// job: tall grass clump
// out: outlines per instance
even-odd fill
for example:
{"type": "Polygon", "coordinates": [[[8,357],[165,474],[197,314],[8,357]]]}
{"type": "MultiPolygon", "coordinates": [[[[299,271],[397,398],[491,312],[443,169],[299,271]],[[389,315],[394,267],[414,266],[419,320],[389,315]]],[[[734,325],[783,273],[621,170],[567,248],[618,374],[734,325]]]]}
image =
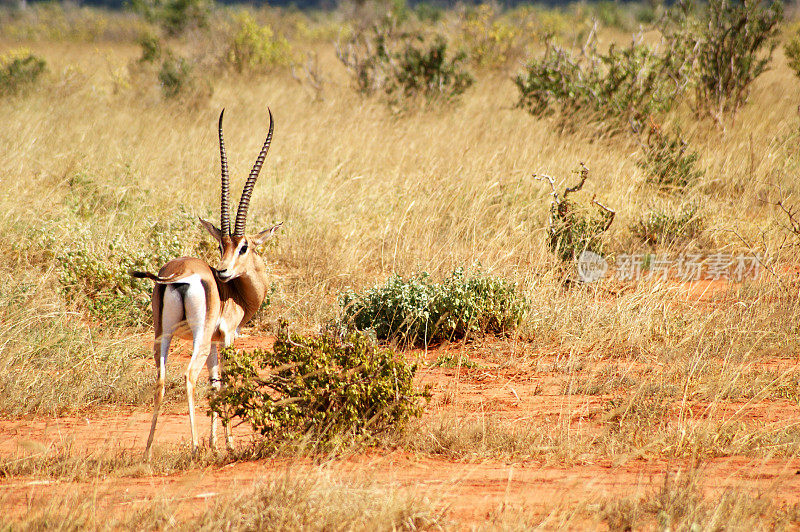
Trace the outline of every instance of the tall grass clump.
{"type": "Polygon", "coordinates": [[[421,401],[428,393],[415,390],[412,386],[417,364],[409,364],[390,349],[377,347],[372,339],[360,332],[353,332],[342,337],[331,333],[315,336],[290,335],[284,326],[279,333],[272,350],[256,350],[252,352],[228,350],[225,355],[224,389],[212,398],[211,407],[227,423],[236,418],[249,422],[254,429],[271,442],[311,439],[313,443],[327,443],[348,435],[358,438],[368,438],[389,430],[401,430],[408,419],[421,414],[421,401]]]}
{"type": "Polygon", "coordinates": [[[653,208],[636,219],[630,227],[632,234],[647,244],[656,245],[664,245],[684,243],[699,237],[705,226],[705,219],[697,203],[689,203],[678,208],[670,207],[653,208]]]}
{"type": "Polygon", "coordinates": [[[191,524],[201,530],[216,530],[229,527],[229,523],[236,523],[241,530],[275,529],[282,530],[374,530],[378,531],[417,530],[430,530],[442,528],[445,521],[442,509],[435,509],[433,503],[422,494],[383,487],[363,479],[334,479],[324,475],[296,475],[288,474],[264,483],[230,500],[220,502],[208,510],[191,524]]]}
{"type": "Polygon", "coordinates": [[[143,374],[138,363],[146,354],[146,348],[134,338],[115,330],[99,330],[86,323],[82,316],[65,310],[62,303],[52,295],[51,279],[46,275],[41,279],[12,280],[4,274],[0,286],[0,340],[0,414],[5,415],[45,414],[50,415],[72,413],[91,406],[106,403],[141,404],[150,397],[151,379],[150,374],[143,374]]]}
{"type": "Polygon", "coordinates": [[[405,278],[398,275],[392,277],[383,285],[358,293],[351,290],[343,293],[339,299],[343,322],[361,330],[373,330],[378,339],[399,341],[410,345],[431,343],[468,337],[479,333],[502,334],[512,331],[519,323],[525,311],[525,303],[515,284],[498,277],[484,274],[479,270],[470,274],[462,268],[456,268],[451,275],[440,282],[433,281],[430,275],[424,272],[405,278]]]}
{"type": "Polygon", "coordinates": [[[653,123],[650,127],[646,138],[642,145],[642,157],[637,161],[637,165],[646,171],[646,181],[666,190],[680,191],[696,183],[703,175],[703,171],[697,167],[698,154],[689,150],[688,144],[680,137],[680,133],[673,135],[663,131],[661,127],[653,123]]]}

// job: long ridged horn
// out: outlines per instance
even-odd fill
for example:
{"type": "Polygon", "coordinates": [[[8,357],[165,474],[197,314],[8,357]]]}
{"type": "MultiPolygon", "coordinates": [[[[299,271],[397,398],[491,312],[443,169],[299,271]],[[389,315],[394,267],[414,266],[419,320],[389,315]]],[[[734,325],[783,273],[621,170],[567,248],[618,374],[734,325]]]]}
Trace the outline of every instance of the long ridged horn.
{"type": "Polygon", "coordinates": [[[230,235],[229,186],[229,177],[226,153],[224,144],[223,133],[223,123],[224,107],[219,116],[219,137],[221,168],[221,213],[220,217],[222,235],[230,235]]]}
{"type": "Polygon", "coordinates": [[[274,125],[271,111],[268,107],[269,119],[270,117],[269,130],[265,142],[245,184],[241,198],[238,207],[233,236],[244,236],[247,213],[252,192],[265,158],[269,149],[273,133],[273,129],[274,125]]]}

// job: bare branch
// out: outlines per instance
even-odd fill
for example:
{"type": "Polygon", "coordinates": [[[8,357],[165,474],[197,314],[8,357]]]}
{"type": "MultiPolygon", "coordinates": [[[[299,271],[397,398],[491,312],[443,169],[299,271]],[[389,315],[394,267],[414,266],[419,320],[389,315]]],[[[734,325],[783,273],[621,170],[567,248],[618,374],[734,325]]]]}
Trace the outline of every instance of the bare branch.
{"type": "Polygon", "coordinates": [[[581,164],[580,179],[579,183],[572,187],[565,188],[564,195],[565,200],[567,195],[574,192],[581,190],[585,183],[588,177],[588,169],[582,161],[581,164]]]}
{"type": "Polygon", "coordinates": [[[613,222],[616,212],[596,200],[596,194],[592,199],[591,203],[598,206],[601,210],[605,211],[606,216],[607,218],[607,222],[603,230],[604,231],[608,230],[613,222]]]}
{"type": "Polygon", "coordinates": [[[544,180],[548,181],[550,185],[552,190],[552,194],[557,197],[557,192],[555,187],[554,180],[553,178],[547,175],[543,174],[539,175],[540,174],[532,174],[532,177],[536,180],[540,180],[540,181],[544,180]]]}

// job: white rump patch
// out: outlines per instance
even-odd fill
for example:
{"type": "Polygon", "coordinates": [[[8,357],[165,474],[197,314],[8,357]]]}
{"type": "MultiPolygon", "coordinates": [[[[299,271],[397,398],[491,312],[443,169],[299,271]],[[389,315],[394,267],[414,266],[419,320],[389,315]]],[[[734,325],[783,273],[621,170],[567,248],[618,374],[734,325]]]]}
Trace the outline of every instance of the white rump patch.
{"type": "Polygon", "coordinates": [[[202,334],[206,313],[206,298],[200,274],[192,274],[166,285],[163,304],[162,317],[162,330],[173,332],[181,323],[181,317],[185,317],[185,321],[195,338],[202,334]],[[186,285],[185,289],[180,285],[186,285]]]}

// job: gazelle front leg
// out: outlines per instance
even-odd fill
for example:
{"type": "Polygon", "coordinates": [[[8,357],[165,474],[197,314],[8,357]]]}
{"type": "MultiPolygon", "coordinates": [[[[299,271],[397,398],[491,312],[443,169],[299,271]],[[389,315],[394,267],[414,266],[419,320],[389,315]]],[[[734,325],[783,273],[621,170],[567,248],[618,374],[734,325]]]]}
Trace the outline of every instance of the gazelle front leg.
{"type": "MultiPolygon", "coordinates": [[[[210,354],[206,361],[206,365],[208,370],[210,383],[213,390],[218,394],[221,389],[221,385],[218,350],[216,343],[212,343],[210,354]]],[[[211,415],[211,426],[209,440],[209,445],[212,450],[216,451],[216,447],[217,425],[218,415],[216,411],[212,410],[211,415]]],[[[227,424],[225,424],[226,440],[228,436],[227,431],[227,424]]]]}
{"type": "MultiPolygon", "coordinates": [[[[223,426],[226,442],[226,448],[229,452],[233,450],[233,437],[230,428],[229,423],[229,419],[225,419],[223,422],[223,426]]],[[[230,347],[233,343],[236,333],[232,334],[225,334],[224,343],[224,347],[230,347]]]]}

